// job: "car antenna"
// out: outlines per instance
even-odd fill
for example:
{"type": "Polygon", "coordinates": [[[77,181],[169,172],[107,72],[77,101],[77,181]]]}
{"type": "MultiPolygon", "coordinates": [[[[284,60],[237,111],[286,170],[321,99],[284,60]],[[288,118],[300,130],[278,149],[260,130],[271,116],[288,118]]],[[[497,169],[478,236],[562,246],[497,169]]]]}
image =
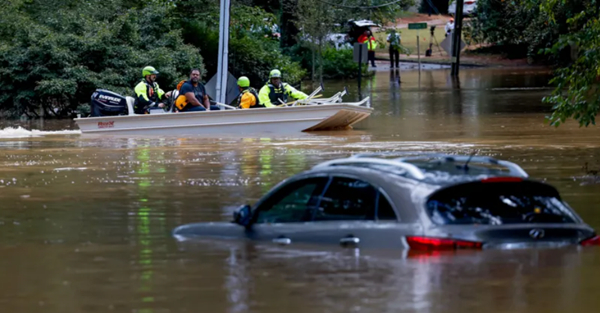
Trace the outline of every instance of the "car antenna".
{"type": "Polygon", "coordinates": [[[478,150],[476,150],[472,152],[469,157],[465,163],[462,167],[465,171],[466,173],[469,169],[468,164],[471,160],[473,157],[474,156],[477,154],[478,150]]]}

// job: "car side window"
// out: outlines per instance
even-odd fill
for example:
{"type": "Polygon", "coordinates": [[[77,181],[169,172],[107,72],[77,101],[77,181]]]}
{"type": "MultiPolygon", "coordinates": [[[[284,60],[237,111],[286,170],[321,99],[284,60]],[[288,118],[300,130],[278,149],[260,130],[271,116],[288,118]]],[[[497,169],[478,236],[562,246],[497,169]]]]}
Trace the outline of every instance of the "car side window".
{"type": "Polygon", "coordinates": [[[397,220],[397,217],[395,212],[393,208],[385,196],[380,192],[379,191],[378,195],[377,216],[378,220],[397,220]]]}
{"type": "Polygon", "coordinates": [[[285,223],[309,221],[313,211],[324,188],[329,179],[328,177],[318,177],[305,179],[290,183],[276,192],[269,198],[264,201],[257,209],[257,217],[255,223],[285,223]]]}
{"type": "Polygon", "coordinates": [[[334,177],[320,201],[319,206],[314,213],[314,221],[349,220],[373,220],[375,212],[376,200],[378,192],[372,185],[363,181],[355,179],[342,177],[334,177]]]}

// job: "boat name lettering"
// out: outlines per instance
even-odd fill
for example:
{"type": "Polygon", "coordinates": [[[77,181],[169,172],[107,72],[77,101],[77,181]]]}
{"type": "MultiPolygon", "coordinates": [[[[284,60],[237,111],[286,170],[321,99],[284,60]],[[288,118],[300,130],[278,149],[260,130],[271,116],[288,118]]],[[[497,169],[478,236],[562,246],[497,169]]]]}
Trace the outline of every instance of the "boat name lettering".
{"type": "Polygon", "coordinates": [[[114,121],[110,121],[106,122],[98,122],[98,128],[113,128],[114,126],[114,121]]]}
{"type": "Polygon", "coordinates": [[[120,102],[121,100],[120,98],[103,95],[100,95],[99,98],[102,99],[116,102],[120,102]]]}

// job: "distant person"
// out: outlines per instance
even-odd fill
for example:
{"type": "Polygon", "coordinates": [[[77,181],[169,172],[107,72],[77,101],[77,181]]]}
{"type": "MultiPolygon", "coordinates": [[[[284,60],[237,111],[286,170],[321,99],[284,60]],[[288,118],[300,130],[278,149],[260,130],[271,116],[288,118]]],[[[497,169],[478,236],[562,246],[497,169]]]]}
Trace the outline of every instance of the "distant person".
{"type": "Polygon", "coordinates": [[[362,43],[367,45],[368,51],[368,59],[367,64],[370,60],[371,61],[372,67],[376,67],[375,62],[375,50],[377,47],[377,43],[374,36],[372,34],[370,30],[366,30],[358,39],[358,43],[362,43]]]}
{"type": "Polygon", "coordinates": [[[250,80],[245,76],[240,76],[237,82],[238,87],[241,93],[238,98],[238,107],[242,109],[259,108],[264,108],[264,105],[260,104],[259,100],[259,96],[254,88],[250,87],[250,80]]]}
{"type": "Polygon", "coordinates": [[[171,96],[171,92],[170,91],[166,93],[162,90],[156,82],[156,77],[159,73],[153,66],[147,66],[142,70],[143,79],[135,86],[134,90],[136,94],[136,100],[134,106],[134,113],[139,114],[145,114],[149,113],[149,109],[157,107],[162,109],[165,105],[160,101],[171,96]]]}
{"type": "Polygon", "coordinates": [[[454,19],[452,18],[450,18],[449,22],[446,24],[445,29],[445,37],[446,37],[452,33],[454,29],[455,25],[454,23],[454,19]]]}
{"type": "Polygon", "coordinates": [[[368,30],[366,30],[358,37],[357,42],[363,44],[361,43],[365,43],[367,41],[370,31],[368,30]]]}
{"type": "Polygon", "coordinates": [[[297,90],[288,84],[281,82],[281,71],[275,69],[270,72],[269,81],[260,89],[259,94],[259,102],[266,107],[275,107],[281,104],[280,99],[283,103],[287,103],[288,97],[291,97],[297,100],[305,99],[309,96],[302,92],[297,90]]]}
{"type": "Polygon", "coordinates": [[[392,29],[391,33],[389,33],[387,37],[387,41],[389,44],[390,67],[390,68],[394,68],[394,62],[395,64],[395,68],[399,68],[399,56],[401,40],[401,37],[399,33],[397,33],[395,29],[392,29]]]}
{"type": "Polygon", "coordinates": [[[210,105],[209,99],[204,86],[200,81],[201,75],[200,69],[195,68],[190,71],[190,79],[181,86],[179,95],[175,101],[175,105],[180,112],[195,112],[202,111],[219,110],[219,107],[210,105]]]}

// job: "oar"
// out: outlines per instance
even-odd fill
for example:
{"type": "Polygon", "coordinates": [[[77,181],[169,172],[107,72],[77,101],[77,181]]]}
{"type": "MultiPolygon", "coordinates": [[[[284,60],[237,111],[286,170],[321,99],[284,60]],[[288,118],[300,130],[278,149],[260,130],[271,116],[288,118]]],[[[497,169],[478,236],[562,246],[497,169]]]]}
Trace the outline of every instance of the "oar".
{"type": "Polygon", "coordinates": [[[238,108],[222,103],[216,102],[217,101],[213,102],[218,105],[222,106],[226,108],[232,109],[233,110],[237,110],[238,108]]]}
{"type": "MultiPolygon", "coordinates": [[[[275,105],[278,107],[287,106],[296,102],[300,101],[301,100],[296,100],[291,102],[285,103],[279,99],[282,104],[279,105],[275,105]]],[[[315,96],[311,97],[313,98],[318,98],[323,96],[321,95],[317,95],[315,96]]],[[[308,98],[306,99],[302,99],[305,100],[309,100],[312,98],[308,98]]]]}
{"type": "Polygon", "coordinates": [[[317,94],[323,90],[323,85],[321,84],[318,88],[313,91],[306,99],[298,100],[294,101],[292,105],[293,106],[295,106],[298,101],[304,101],[306,102],[316,97],[317,94]]]}

